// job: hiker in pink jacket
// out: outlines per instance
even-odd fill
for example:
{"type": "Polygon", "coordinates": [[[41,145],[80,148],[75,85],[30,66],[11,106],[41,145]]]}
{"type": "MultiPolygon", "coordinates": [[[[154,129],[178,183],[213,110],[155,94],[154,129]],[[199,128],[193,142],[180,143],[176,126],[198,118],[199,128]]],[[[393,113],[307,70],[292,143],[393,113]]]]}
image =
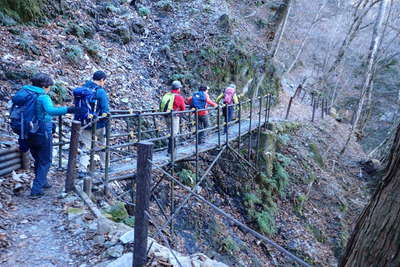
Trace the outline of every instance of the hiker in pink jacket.
{"type": "MultiPolygon", "coordinates": [[[[219,103],[223,98],[223,105],[224,103],[223,110],[223,116],[224,114],[226,124],[231,121],[232,121],[234,112],[234,106],[228,106],[226,105],[237,104],[240,102],[236,93],[236,88],[235,84],[230,84],[225,90],[225,91],[218,96],[215,103],[219,103]]],[[[224,132],[225,134],[227,130],[227,125],[225,125],[224,132]]]]}

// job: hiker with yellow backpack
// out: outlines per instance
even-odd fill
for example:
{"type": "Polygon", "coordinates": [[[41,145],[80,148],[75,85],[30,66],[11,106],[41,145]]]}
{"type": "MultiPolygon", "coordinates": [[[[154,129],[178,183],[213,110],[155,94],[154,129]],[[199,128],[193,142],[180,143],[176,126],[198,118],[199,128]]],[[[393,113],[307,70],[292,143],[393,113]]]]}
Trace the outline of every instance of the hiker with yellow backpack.
{"type": "Polygon", "coordinates": [[[224,91],[224,92],[219,95],[216,100],[216,103],[219,103],[223,98],[223,103],[224,105],[222,110],[225,121],[224,133],[227,133],[228,123],[233,120],[234,110],[234,106],[228,106],[230,105],[239,103],[239,99],[236,93],[236,85],[234,84],[230,84],[224,91]]]}
{"type": "MultiPolygon", "coordinates": [[[[181,95],[181,91],[182,85],[180,81],[173,81],[171,86],[171,90],[163,96],[160,105],[160,112],[183,111],[186,109],[184,97],[181,95]]],[[[180,118],[178,115],[174,115],[171,120],[171,116],[165,116],[166,120],[167,126],[169,130],[172,128],[173,135],[175,136],[179,134],[180,124],[180,118]]],[[[172,154],[172,144],[170,139],[168,146],[168,154],[172,154]]],[[[173,141],[174,142],[174,146],[176,149],[176,137],[173,141]]]]}

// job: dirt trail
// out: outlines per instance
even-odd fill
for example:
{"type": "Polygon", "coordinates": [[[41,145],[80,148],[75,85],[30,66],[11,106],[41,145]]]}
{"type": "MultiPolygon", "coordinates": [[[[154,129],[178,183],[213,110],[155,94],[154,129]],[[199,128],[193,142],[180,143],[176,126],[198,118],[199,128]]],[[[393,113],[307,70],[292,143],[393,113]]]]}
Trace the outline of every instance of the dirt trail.
{"type": "MultiPolygon", "coordinates": [[[[15,209],[10,211],[12,224],[8,233],[11,240],[11,247],[8,248],[5,253],[0,253],[0,265],[5,267],[24,266],[79,266],[88,260],[89,253],[93,248],[91,243],[81,236],[85,235],[83,228],[78,225],[69,225],[65,211],[66,203],[65,199],[60,198],[64,188],[64,181],[65,173],[50,171],[49,176],[49,180],[53,186],[50,190],[46,191],[46,196],[36,200],[29,199],[29,189],[22,195],[18,196],[14,196],[15,209]]],[[[306,103],[300,103],[300,99],[296,99],[293,104],[289,118],[290,121],[310,122],[313,109],[306,103]]],[[[280,100],[280,104],[273,108],[271,115],[276,117],[285,118],[287,106],[290,97],[288,92],[283,91],[280,100]]],[[[325,118],[325,124],[334,119],[329,116],[325,118]]],[[[320,114],[319,110],[316,123],[321,123],[320,114]]],[[[32,176],[32,171],[28,173],[32,176]]]]}
{"type": "Polygon", "coordinates": [[[73,233],[71,234],[66,225],[66,215],[63,210],[63,201],[60,197],[63,187],[63,181],[64,176],[59,173],[51,173],[49,181],[52,183],[53,187],[45,192],[45,196],[39,199],[33,200],[29,198],[29,189],[20,196],[14,196],[15,208],[10,213],[12,224],[8,232],[11,239],[11,246],[5,252],[0,255],[0,265],[5,267],[26,266],[80,266],[80,261],[76,254],[85,249],[83,240],[76,240],[73,233]]]}

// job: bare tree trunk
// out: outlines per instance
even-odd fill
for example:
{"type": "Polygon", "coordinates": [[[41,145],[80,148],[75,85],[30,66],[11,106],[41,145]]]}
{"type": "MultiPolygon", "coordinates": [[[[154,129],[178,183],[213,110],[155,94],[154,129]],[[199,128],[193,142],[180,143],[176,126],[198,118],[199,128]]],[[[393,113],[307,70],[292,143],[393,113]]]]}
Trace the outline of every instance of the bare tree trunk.
{"type": "Polygon", "coordinates": [[[334,72],[341,62],[349,46],[356,36],[359,31],[364,18],[375,4],[382,0],[373,1],[368,5],[366,4],[370,1],[361,1],[356,5],[355,10],[353,14],[353,19],[352,24],[347,33],[340,47],[337,55],[335,60],[332,65],[327,74],[334,72]]]}
{"type": "Polygon", "coordinates": [[[313,21],[307,32],[297,53],[295,57],[295,58],[290,66],[287,70],[284,75],[288,74],[293,68],[297,62],[304,49],[307,42],[311,35],[311,33],[313,30],[316,24],[317,24],[321,17],[321,13],[325,6],[327,5],[328,1],[324,1],[326,2],[321,6],[313,20],[313,21]]]}
{"type": "Polygon", "coordinates": [[[399,266],[400,262],[400,167],[400,124],[397,129],[397,133],[394,141],[383,181],[381,185],[375,193],[369,204],[358,219],[356,226],[348,242],[346,250],[338,267],[390,266],[399,266]]]}
{"type": "Polygon", "coordinates": [[[288,19],[289,18],[292,7],[292,6],[291,2],[288,2],[288,7],[287,7],[284,21],[280,31],[277,43],[272,54],[272,58],[276,58],[275,57],[280,47],[281,41],[285,31],[288,19]]]}
{"type": "Polygon", "coordinates": [[[267,44],[267,48],[270,49],[272,44],[272,42],[275,38],[276,33],[287,13],[287,11],[290,5],[291,0],[282,0],[279,6],[276,10],[274,15],[268,22],[269,27],[269,31],[267,34],[269,41],[267,44]]]}
{"type": "Polygon", "coordinates": [[[366,73],[366,77],[362,88],[360,98],[355,116],[352,125],[351,130],[345,145],[340,153],[344,153],[347,146],[358,125],[359,120],[362,112],[366,95],[370,87],[372,81],[373,73],[374,73],[373,68],[375,64],[376,56],[377,56],[383,33],[383,22],[389,5],[392,0],[383,0],[380,6],[379,11],[374,28],[368,59],[368,68],[366,73]]]}

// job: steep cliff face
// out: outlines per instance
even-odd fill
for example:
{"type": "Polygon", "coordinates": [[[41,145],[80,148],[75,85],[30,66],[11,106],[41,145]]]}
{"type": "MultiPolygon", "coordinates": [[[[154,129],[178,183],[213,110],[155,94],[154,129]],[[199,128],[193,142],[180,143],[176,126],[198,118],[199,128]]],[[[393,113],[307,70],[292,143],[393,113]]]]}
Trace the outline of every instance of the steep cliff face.
{"type": "Polygon", "coordinates": [[[185,85],[184,93],[188,95],[201,84],[210,85],[212,94],[220,93],[230,82],[237,83],[239,90],[249,96],[267,92],[277,94],[280,89],[280,82],[272,63],[268,58],[268,46],[272,42],[268,34],[277,24],[280,11],[268,2],[260,3],[237,3],[229,1],[204,1],[200,0],[180,1],[140,1],[134,9],[133,2],[123,0],[95,1],[88,0],[78,1],[74,0],[52,1],[43,0],[15,1],[3,0],[0,4],[1,43],[0,56],[0,83],[2,95],[6,98],[20,86],[28,81],[33,72],[42,71],[50,73],[64,90],[60,90],[68,99],[69,91],[91,75],[94,70],[105,69],[110,75],[108,83],[112,96],[113,106],[128,106],[132,108],[147,108],[157,104],[159,95],[166,90],[171,80],[180,79],[185,85]]]}

